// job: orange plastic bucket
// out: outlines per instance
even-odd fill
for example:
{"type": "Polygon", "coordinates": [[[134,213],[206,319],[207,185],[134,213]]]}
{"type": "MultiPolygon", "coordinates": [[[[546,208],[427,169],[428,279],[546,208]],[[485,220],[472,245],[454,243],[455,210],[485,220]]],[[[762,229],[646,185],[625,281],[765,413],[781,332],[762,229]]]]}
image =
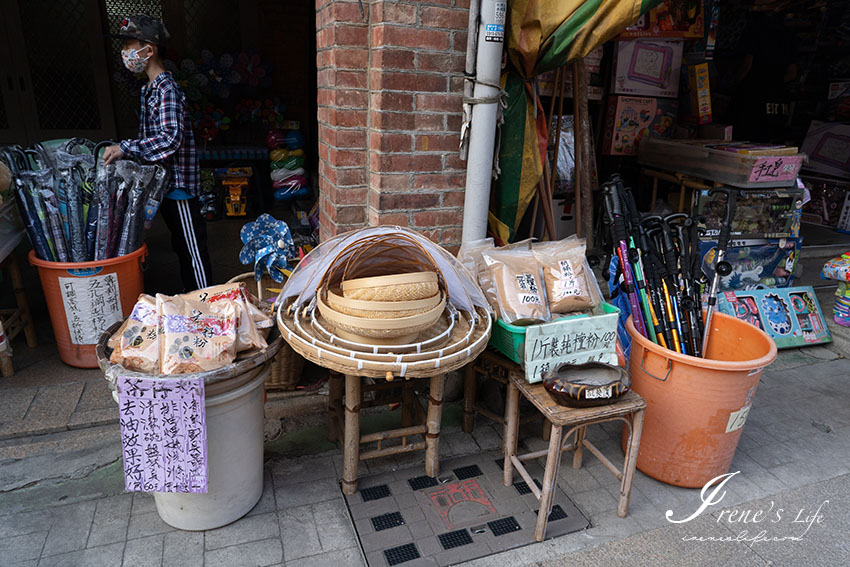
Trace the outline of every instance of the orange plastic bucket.
{"type": "Polygon", "coordinates": [[[34,251],[30,251],[28,258],[30,264],[37,268],[44,292],[60,357],[63,362],[71,366],[83,368],[98,368],[95,347],[100,334],[116,322],[129,315],[144,287],[141,263],[147,255],[147,248],[144,243],[138,250],[126,255],[99,261],[75,263],[50,262],[37,258],[34,251]]]}
{"type": "Polygon", "coordinates": [[[701,487],[714,478],[728,472],[763,369],[775,360],[778,351],[774,341],[760,329],[728,315],[715,312],[711,320],[712,328],[706,358],[697,358],[664,349],[637,333],[630,317],[626,326],[632,340],[629,367],[633,389],[645,399],[647,405],[636,468],[653,478],[669,484],[685,487],[701,487]]]}

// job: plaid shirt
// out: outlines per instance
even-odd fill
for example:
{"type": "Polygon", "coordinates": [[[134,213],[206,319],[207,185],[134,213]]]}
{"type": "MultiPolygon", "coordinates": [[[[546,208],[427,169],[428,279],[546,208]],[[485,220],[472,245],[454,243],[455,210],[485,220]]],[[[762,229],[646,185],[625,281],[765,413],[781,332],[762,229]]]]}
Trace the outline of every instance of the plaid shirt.
{"type": "Polygon", "coordinates": [[[124,154],[144,163],[158,163],[166,167],[170,174],[168,192],[181,190],[192,196],[198,196],[200,187],[200,174],[193,134],[190,124],[185,96],[169,72],[163,72],[156,77],[153,82],[142,87],[139,139],[121,141],[120,147],[124,154]]]}

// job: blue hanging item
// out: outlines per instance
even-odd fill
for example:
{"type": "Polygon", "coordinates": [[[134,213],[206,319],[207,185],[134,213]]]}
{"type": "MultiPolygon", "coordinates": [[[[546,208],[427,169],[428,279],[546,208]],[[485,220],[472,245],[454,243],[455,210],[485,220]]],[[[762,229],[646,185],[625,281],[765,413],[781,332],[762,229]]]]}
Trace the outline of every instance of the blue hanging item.
{"type": "Polygon", "coordinates": [[[276,282],[281,283],[285,279],[282,270],[287,268],[287,258],[295,256],[296,252],[293,240],[288,225],[283,221],[278,220],[267,214],[262,214],[254,221],[243,226],[240,232],[240,236],[244,245],[240,252],[239,257],[241,263],[248,265],[253,263],[255,280],[259,281],[262,277],[264,271],[276,282]]]}
{"type": "Polygon", "coordinates": [[[625,358],[627,361],[630,355],[631,339],[626,329],[626,322],[631,314],[631,310],[630,303],[626,294],[621,292],[618,277],[619,261],[617,256],[612,256],[609,266],[610,276],[608,280],[610,303],[620,309],[620,314],[617,327],[618,336],[622,345],[625,358]]]}
{"type": "Polygon", "coordinates": [[[295,150],[303,147],[304,143],[304,139],[302,133],[298,130],[287,130],[285,136],[285,145],[291,150],[295,150]]]}

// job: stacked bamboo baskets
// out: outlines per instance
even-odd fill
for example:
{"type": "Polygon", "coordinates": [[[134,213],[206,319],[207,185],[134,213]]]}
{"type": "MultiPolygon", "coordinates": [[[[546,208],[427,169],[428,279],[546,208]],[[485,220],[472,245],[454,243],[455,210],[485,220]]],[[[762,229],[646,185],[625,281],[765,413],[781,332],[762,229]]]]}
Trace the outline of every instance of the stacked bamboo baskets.
{"type": "MultiPolygon", "coordinates": [[[[323,262],[307,258],[296,269],[324,269],[310,301],[278,302],[277,322],[283,336],[295,352],[316,363],[341,373],[391,379],[395,376],[417,377],[452,371],[464,365],[485,348],[492,326],[491,314],[485,300],[469,309],[459,309],[454,306],[451,286],[447,284],[445,252],[434,244],[403,229],[381,233],[378,228],[362,230],[362,237],[339,247],[323,262]]],[[[460,276],[469,279],[469,274],[461,267],[449,280],[455,283],[460,276]]],[[[478,286],[465,280],[464,285],[478,286]]]]}

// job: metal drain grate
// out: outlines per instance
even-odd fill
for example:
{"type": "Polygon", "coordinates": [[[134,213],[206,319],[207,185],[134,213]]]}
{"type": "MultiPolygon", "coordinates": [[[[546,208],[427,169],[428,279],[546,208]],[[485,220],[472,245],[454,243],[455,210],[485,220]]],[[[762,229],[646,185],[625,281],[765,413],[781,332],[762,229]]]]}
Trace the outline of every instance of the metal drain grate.
{"type": "Polygon", "coordinates": [[[439,484],[436,478],[434,478],[427,476],[423,475],[408,479],[408,483],[411,489],[415,491],[436,486],[439,484]]]}
{"type": "Polygon", "coordinates": [[[520,530],[521,528],[513,516],[501,519],[494,521],[486,523],[495,537],[500,536],[520,530]]]}
{"type": "MultiPolygon", "coordinates": [[[[548,521],[554,521],[564,519],[568,517],[568,515],[559,504],[555,504],[552,509],[549,515],[548,521]]],[[[535,516],[539,513],[539,509],[534,511],[535,516]]]]}
{"type": "Polygon", "coordinates": [[[393,512],[369,518],[376,532],[400,526],[405,524],[404,520],[400,512],[393,512]]]}
{"type": "Polygon", "coordinates": [[[497,466],[498,466],[500,470],[504,470],[504,458],[499,458],[494,461],[497,466]]]}
{"type": "Polygon", "coordinates": [[[421,557],[420,553],[415,544],[411,543],[388,549],[383,551],[385,557],[388,565],[392,566],[407,562],[421,557]]]}
{"type": "Polygon", "coordinates": [[[391,492],[386,484],[384,484],[362,489],[360,492],[362,501],[365,502],[376,500],[390,496],[391,492]]]}
{"type": "Polygon", "coordinates": [[[476,477],[484,474],[478,465],[472,465],[454,469],[453,471],[458,480],[463,480],[476,477]]]}
{"type": "MultiPolygon", "coordinates": [[[[517,490],[520,495],[524,495],[533,493],[531,489],[524,480],[520,480],[513,483],[514,488],[517,490]]],[[[540,489],[542,489],[542,485],[540,481],[534,478],[536,486],[540,489]]]]}
{"type": "Polygon", "coordinates": [[[466,529],[462,529],[442,534],[438,536],[440,543],[444,550],[447,550],[473,543],[471,536],[466,529]]]}

